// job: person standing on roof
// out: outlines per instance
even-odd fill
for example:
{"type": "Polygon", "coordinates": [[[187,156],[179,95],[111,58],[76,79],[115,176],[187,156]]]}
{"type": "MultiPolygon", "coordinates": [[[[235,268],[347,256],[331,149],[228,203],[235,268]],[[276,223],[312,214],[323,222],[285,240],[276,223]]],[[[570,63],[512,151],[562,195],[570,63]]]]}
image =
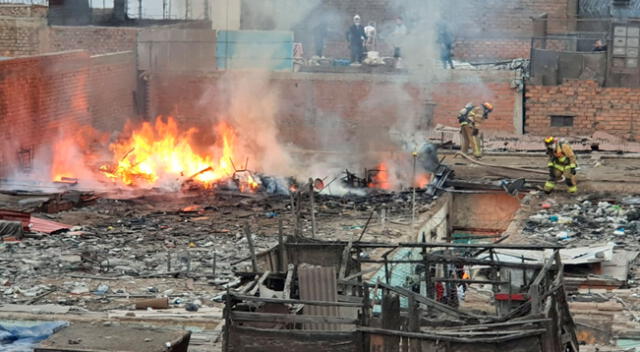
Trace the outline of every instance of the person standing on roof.
{"type": "Polygon", "coordinates": [[[360,16],[356,14],[353,19],[353,23],[346,34],[346,38],[349,43],[350,47],[351,55],[351,63],[354,64],[361,63],[362,59],[363,59],[364,47],[366,36],[363,25],[362,27],[360,16]]]}
{"type": "Polygon", "coordinates": [[[549,178],[544,187],[544,191],[548,194],[552,192],[556,186],[556,182],[564,178],[567,185],[569,193],[576,193],[577,191],[576,171],[577,165],[577,159],[570,145],[563,140],[551,136],[544,139],[547,154],[549,158],[548,160],[549,178]]]}

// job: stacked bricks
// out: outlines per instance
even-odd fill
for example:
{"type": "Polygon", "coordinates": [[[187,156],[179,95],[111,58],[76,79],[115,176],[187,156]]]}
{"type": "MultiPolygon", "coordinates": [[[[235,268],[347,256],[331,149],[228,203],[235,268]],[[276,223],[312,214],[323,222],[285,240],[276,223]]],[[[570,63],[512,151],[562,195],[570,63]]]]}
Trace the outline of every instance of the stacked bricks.
{"type": "Polygon", "coordinates": [[[582,136],[592,134],[597,131],[602,131],[629,140],[636,141],[640,140],[640,123],[637,119],[637,113],[640,109],[640,100],[638,100],[640,89],[634,88],[600,87],[595,81],[567,80],[560,86],[528,86],[526,94],[526,132],[538,135],[561,135],[582,136]],[[551,115],[574,116],[573,127],[551,127],[551,115]]]}

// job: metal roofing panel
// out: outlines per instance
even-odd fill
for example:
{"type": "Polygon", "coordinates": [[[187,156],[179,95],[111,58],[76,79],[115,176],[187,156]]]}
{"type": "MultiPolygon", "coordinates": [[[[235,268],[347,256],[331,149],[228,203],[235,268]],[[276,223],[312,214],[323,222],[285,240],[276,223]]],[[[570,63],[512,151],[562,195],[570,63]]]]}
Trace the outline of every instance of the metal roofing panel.
{"type": "Polygon", "coordinates": [[[70,230],[71,226],[65,224],[43,219],[34,217],[32,215],[30,225],[32,231],[41,232],[49,234],[65,230],[70,230]]]}
{"type": "Polygon", "coordinates": [[[29,213],[3,209],[0,209],[0,220],[16,221],[20,221],[24,230],[27,231],[29,230],[30,218],[31,217],[29,213]]]}
{"type": "MultiPolygon", "coordinates": [[[[333,302],[338,302],[337,291],[336,272],[335,267],[325,267],[306,264],[301,264],[298,268],[298,280],[301,300],[311,300],[333,302]]],[[[332,306],[317,306],[305,305],[303,312],[306,315],[329,316],[339,316],[339,312],[338,307],[332,306]]],[[[338,324],[304,324],[305,330],[321,330],[325,331],[338,330],[338,324]]]]}

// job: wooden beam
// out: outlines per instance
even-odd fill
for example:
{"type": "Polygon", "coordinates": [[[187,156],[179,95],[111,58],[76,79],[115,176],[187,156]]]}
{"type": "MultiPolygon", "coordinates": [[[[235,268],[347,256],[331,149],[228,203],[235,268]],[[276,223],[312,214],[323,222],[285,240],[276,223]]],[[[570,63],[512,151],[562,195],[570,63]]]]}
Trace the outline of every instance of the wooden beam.
{"type": "Polygon", "coordinates": [[[458,337],[435,334],[407,332],[403,331],[397,331],[377,328],[363,327],[358,327],[356,331],[372,334],[382,335],[403,336],[411,338],[431,340],[467,343],[499,343],[530,336],[539,336],[547,331],[544,329],[540,329],[530,330],[524,333],[520,333],[496,337],[480,337],[476,338],[468,337],[458,337]]]}
{"type": "Polygon", "coordinates": [[[259,291],[260,287],[264,282],[267,278],[271,272],[269,270],[262,274],[262,275],[259,279],[256,284],[253,288],[249,293],[249,295],[253,296],[254,295],[259,291]]]}
{"type": "Polygon", "coordinates": [[[236,299],[245,301],[262,302],[272,303],[293,304],[304,304],[318,306],[326,306],[349,307],[362,307],[362,304],[357,303],[343,302],[333,302],[321,301],[307,300],[285,299],[270,298],[258,297],[242,295],[231,293],[231,296],[236,299]]]}
{"type": "Polygon", "coordinates": [[[321,324],[356,324],[358,320],[354,318],[327,316],[305,315],[287,314],[265,313],[259,313],[235,311],[231,313],[231,319],[239,321],[268,322],[297,324],[298,323],[321,324]]]}
{"type": "Polygon", "coordinates": [[[290,297],[291,289],[291,285],[293,278],[294,268],[295,268],[294,264],[289,264],[288,267],[287,275],[285,280],[283,296],[284,299],[289,299],[290,297]]]}

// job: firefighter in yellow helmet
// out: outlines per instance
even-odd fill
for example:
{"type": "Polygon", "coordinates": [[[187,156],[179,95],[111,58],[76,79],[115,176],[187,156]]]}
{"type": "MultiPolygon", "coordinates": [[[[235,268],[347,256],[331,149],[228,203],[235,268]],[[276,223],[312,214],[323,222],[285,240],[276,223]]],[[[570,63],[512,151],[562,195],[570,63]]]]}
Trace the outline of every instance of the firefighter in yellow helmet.
{"type": "Polygon", "coordinates": [[[562,140],[558,140],[557,138],[550,136],[544,140],[549,161],[547,165],[549,169],[549,179],[544,186],[544,191],[549,194],[555,187],[557,181],[562,179],[563,175],[568,188],[568,193],[576,193],[577,191],[576,173],[577,163],[576,157],[572,149],[569,144],[562,140]]]}
{"type": "Polygon", "coordinates": [[[462,139],[461,144],[461,152],[466,155],[470,146],[476,159],[482,156],[482,145],[479,135],[479,121],[488,119],[489,115],[493,110],[492,104],[486,102],[482,104],[482,116],[479,113],[472,103],[468,103],[458,114],[458,122],[460,123],[462,139]]]}

